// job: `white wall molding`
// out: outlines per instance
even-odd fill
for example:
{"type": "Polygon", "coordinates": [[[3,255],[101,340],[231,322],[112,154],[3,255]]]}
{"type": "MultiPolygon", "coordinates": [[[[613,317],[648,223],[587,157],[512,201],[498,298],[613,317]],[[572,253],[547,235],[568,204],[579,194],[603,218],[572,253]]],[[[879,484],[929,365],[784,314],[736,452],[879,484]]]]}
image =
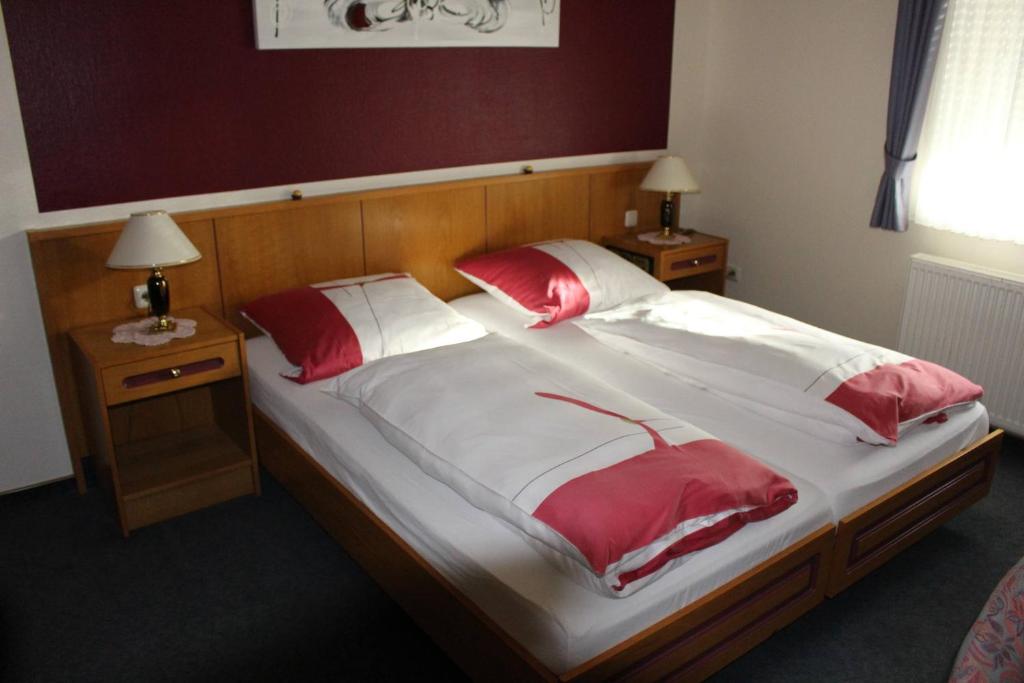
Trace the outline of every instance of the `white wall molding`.
{"type": "MultiPolygon", "coordinates": [[[[52,228],[87,223],[119,220],[134,212],[158,208],[173,212],[218,208],[289,199],[293,190],[301,189],[304,197],[309,197],[348,192],[450,181],[473,178],[507,175],[520,173],[525,165],[531,165],[536,173],[549,170],[650,161],[665,153],[664,149],[624,152],[517,161],[320,181],[242,190],[140,201],[41,213],[24,216],[22,229],[52,228]]],[[[29,182],[33,205],[35,201],[34,190],[29,182]]]]}

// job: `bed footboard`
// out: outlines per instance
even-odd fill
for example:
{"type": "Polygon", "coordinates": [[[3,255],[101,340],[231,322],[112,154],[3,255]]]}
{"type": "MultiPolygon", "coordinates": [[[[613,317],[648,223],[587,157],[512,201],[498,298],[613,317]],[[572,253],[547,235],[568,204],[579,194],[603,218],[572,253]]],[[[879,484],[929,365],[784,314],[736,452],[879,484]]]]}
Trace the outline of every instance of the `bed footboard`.
{"type": "Polygon", "coordinates": [[[1003,431],[998,429],[918,476],[903,486],[843,518],[838,525],[835,550],[827,595],[833,597],[965,509],[986,496],[990,488],[1001,447],[1003,431]]]}

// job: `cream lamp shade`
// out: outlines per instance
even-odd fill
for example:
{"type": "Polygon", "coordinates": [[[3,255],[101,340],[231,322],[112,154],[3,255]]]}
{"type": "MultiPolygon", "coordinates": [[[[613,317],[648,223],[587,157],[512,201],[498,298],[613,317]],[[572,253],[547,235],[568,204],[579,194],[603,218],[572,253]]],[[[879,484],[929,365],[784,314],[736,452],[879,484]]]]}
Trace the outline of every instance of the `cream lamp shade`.
{"type": "Polygon", "coordinates": [[[640,189],[648,191],[655,191],[669,193],[692,194],[701,192],[699,186],[683,159],[677,156],[664,156],[658,158],[640,185],[640,189]]]}
{"type": "Polygon", "coordinates": [[[202,255],[165,211],[151,211],[132,214],[124,227],[118,240],[106,263],[106,267],[118,269],[153,268],[185,264],[200,259],[202,255]]]}

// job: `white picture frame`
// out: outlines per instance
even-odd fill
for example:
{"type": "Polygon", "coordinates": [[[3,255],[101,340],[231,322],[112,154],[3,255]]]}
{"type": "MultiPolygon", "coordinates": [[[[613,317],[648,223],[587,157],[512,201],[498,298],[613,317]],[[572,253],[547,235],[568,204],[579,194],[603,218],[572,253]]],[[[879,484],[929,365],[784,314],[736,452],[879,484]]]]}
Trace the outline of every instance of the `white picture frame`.
{"type": "Polygon", "coordinates": [[[257,48],[261,50],[335,48],[503,47],[557,48],[559,44],[560,22],[560,0],[253,0],[257,48]]]}

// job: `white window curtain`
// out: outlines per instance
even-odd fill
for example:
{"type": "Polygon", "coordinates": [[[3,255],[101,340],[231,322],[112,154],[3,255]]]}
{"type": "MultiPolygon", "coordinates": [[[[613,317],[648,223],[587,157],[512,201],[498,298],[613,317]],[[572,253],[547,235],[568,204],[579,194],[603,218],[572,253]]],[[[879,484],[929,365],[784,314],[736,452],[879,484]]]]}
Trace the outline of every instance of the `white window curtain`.
{"type": "Polygon", "coordinates": [[[912,218],[918,224],[984,238],[1024,243],[1024,0],[951,0],[923,129],[911,202],[912,218]]]}

